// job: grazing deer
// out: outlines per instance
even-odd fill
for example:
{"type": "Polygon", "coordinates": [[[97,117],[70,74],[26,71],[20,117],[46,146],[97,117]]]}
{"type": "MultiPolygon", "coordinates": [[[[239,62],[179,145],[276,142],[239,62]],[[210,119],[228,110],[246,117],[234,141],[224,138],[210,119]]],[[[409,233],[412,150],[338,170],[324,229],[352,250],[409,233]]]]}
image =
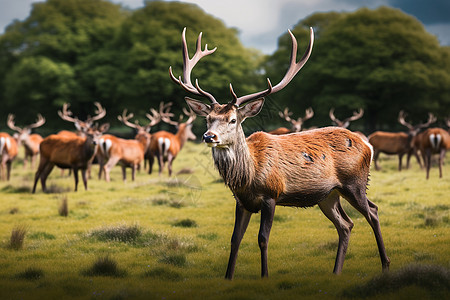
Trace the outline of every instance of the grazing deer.
{"type": "Polygon", "coordinates": [[[3,132],[0,132],[0,180],[5,180],[10,181],[11,166],[13,161],[18,153],[18,148],[16,140],[7,133],[3,132]]]}
{"type": "Polygon", "coordinates": [[[36,122],[22,128],[16,126],[14,120],[15,116],[11,114],[8,115],[7,123],[8,127],[18,133],[17,140],[19,146],[23,144],[25,152],[24,165],[23,163],[25,169],[27,166],[27,162],[30,161],[30,165],[33,170],[35,160],[39,153],[39,146],[43,139],[41,135],[37,134],[31,134],[31,129],[40,127],[47,121],[43,118],[41,114],[38,114],[38,118],[36,122]]]}
{"type": "Polygon", "coordinates": [[[442,167],[446,152],[447,149],[450,149],[450,134],[445,130],[441,128],[429,128],[420,135],[420,139],[418,141],[424,164],[426,168],[426,179],[429,179],[429,173],[431,166],[431,160],[432,154],[439,154],[439,158],[438,162],[439,166],[439,177],[442,178],[442,167]]]}
{"type": "MultiPolygon", "coordinates": [[[[128,167],[132,169],[132,181],[135,181],[135,173],[144,157],[150,142],[150,136],[145,127],[147,127],[150,131],[150,127],[155,125],[159,122],[159,118],[157,115],[147,126],[143,127],[136,123],[132,124],[129,120],[133,117],[133,113],[127,114],[126,108],[118,119],[126,125],[133,128],[139,129],[143,132],[138,133],[135,139],[129,140],[116,137],[108,134],[101,137],[99,141],[98,150],[99,148],[98,154],[100,166],[99,173],[99,178],[100,180],[103,171],[105,174],[105,179],[108,183],[110,180],[110,171],[118,162],[122,169],[123,181],[126,181],[126,168],[128,167]]],[[[152,118],[155,116],[148,115],[148,117],[152,118]]]]}
{"type": "Polygon", "coordinates": [[[382,238],[376,205],[367,198],[366,189],[372,153],[372,147],[360,137],[347,129],[332,127],[318,129],[285,135],[273,135],[259,131],[246,138],[241,124],[246,118],[255,116],[262,109],[264,97],[279,91],[285,87],[305,64],[311,54],[314,35],[311,27],[309,47],[300,61],[296,63],[297,42],[293,34],[289,31],[292,42],[290,65],[283,79],[275,87],[267,79],[268,89],[245,96],[237,97],[230,84],[232,99],[228,104],[219,104],[213,95],[201,89],[197,79],[194,87],[190,78],[192,69],[201,58],[212,53],[217,49],[201,49],[201,32],[198,38],[196,54],[190,60],[184,30],[182,34],[183,62],[183,74],[178,78],[174,77],[171,66],[169,72],[172,79],[190,93],[208,98],[211,105],[186,97],[186,102],[195,113],[206,118],[207,130],[203,136],[204,142],[211,147],[214,163],[220,174],[233,193],[236,200],[236,216],[234,229],[231,241],[231,250],[226,275],[227,280],[233,278],[239,246],[253,213],[261,212],[261,219],[258,241],[261,253],[261,277],[268,276],[267,256],[269,236],[273,220],[276,205],[300,207],[309,207],[317,204],[325,215],[332,221],[338,231],[339,244],[333,273],[341,273],[353,223],[340,204],[341,195],[364,216],[372,228],[377,242],[383,270],[387,270],[390,263],[382,238]]]}
{"type": "Polygon", "coordinates": [[[86,173],[89,166],[95,155],[97,143],[99,138],[104,131],[108,130],[110,124],[103,124],[99,129],[90,127],[80,127],[85,136],[67,137],[54,134],[47,137],[40,143],[40,161],[38,169],[35,175],[34,183],[32,193],[35,193],[38,180],[41,179],[42,191],[47,192],[46,185],[46,180],[55,165],[61,168],[69,168],[73,170],[75,182],[75,191],[77,191],[78,179],[78,170],[81,170],[82,178],[85,189],[87,191],[87,178],[86,173]]]}
{"type": "Polygon", "coordinates": [[[192,131],[192,127],[193,123],[196,118],[196,114],[191,111],[183,110],[184,114],[188,116],[188,120],[184,123],[182,122],[183,116],[180,115],[179,121],[174,121],[170,118],[174,115],[169,112],[171,103],[163,107],[164,111],[160,110],[161,119],[167,123],[176,126],[177,131],[176,135],[166,131],[159,131],[153,134],[150,143],[150,157],[149,174],[151,174],[155,156],[157,156],[159,168],[159,175],[161,175],[167,161],[169,177],[172,175],[172,164],[178,154],[188,139],[195,140],[196,138],[192,131]]]}
{"type": "Polygon", "coordinates": [[[288,129],[284,127],[281,127],[277,129],[271,131],[268,133],[277,135],[286,134],[294,132],[299,132],[302,130],[302,126],[305,121],[308,120],[314,116],[314,112],[311,107],[307,108],[305,112],[305,116],[302,118],[300,117],[296,120],[291,119],[292,112],[289,112],[289,109],[286,107],[283,112],[279,112],[279,116],[292,124],[291,129],[288,129]]]}
{"type": "Polygon", "coordinates": [[[420,166],[421,166],[420,159],[417,153],[414,149],[417,144],[414,139],[414,138],[422,128],[428,127],[432,123],[436,121],[436,117],[430,113],[428,115],[428,121],[425,123],[415,125],[415,126],[405,121],[406,114],[403,111],[399,111],[398,122],[408,128],[408,133],[400,132],[391,132],[377,131],[369,135],[369,143],[374,147],[374,162],[376,170],[380,170],[378,163],[378,158],[380,153],[384,153],[390,155],[398,155],[399,161],[398,170],[402,171],[402,158],[404,154],[407,154],[407,164],[406,168],[409,168],[409,164],[411,155],[414,154],[420,166]]]}

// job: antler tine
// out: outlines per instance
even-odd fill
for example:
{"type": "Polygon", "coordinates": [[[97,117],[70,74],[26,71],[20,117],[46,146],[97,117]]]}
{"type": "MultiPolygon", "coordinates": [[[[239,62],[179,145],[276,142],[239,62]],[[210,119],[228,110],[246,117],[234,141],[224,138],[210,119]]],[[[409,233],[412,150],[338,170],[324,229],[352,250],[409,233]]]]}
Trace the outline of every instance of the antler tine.
{"type": "Polygon", "coordinates": [[[195,120],[197,116],[192,110],[193,109],[189,109],[189,111],[184,107],[182,108],[183,112],[187,117],[188,115],[188,120],[184,123],[189,124],[191,124],[195,120]]]}
{"type": "Polygon", "coordinates": [[[294,77],[300,70],[308,60],[311,54],[314,40],[314,32],[312,27],[310,27],[310,41],[306,51],[300,61],[296,63],[297,53],[297,40],[293,34],[289,29],[288,31],[292,41],[292,47],[291,52],[290,65],[284,77],[278,84],[273,87],[272,86],[269,79],[267,79],[268,83],[268,87],[266,90],[248,95],[237,98],[236,101],[232,101],[233,104],[239,106],[250,101],[264,97],[268,95],[279,91],[283,89],[294,77]]]}
{"type": "Polygon", "coordinates": [[[160,105],[160,109],[159,113],[161,117],[162,121],[165,121],[163,122],[176,126],[180,125],[179,124],[179,122],[177,122],[171,119],[174,115],[173,113],[170,113],[171,105],[172,107],[172,102],[166,103],[168,104],[163,104],[163,102],[161,102],[160,105]]]}
{"type": "Polygon", "coordinates": [[[419,124],[415,127],[419,129],[427,127],[431,124],[437,121],[437,119],[430,111],[428,114],[428,118],[427,122],[420,124],[419,124]]]}
{"type": "Polygon", "coordinates": [[[332,121],[337,123],[340,122],[335,116],[334,113],[334,108],[331,108],[329,112],[329,116],[332,121]]]}
{"type": "Polygon", "coordinates": [[[160,115],[155,109],[151,108],[150,110],[151,114],[147,113],[146,116],[150,121],[150,122],[147,126],[147,127],[151,127],[156,125],[157,124],[161,121],[161,117],[160,115]]]}
{"type": "Polygon", "coordinates": [[[99,102],[94,102],[94,104],[97,108],[98,109],[94,112],[98,115],[89,118],[89,121],[96,121],[102,118],[106,115],[106,111],[104,107],[103,108],[99,102]]]}
{"type": "Polygon", "coordinates": [[[405,121],[405,119],[407,115],[402,109],[399,113],[398,119],[399,123],[407,127],[408,129],[413,130],[414,130],[414,126],[413,126],[409,123],[405,121]]]}
{"type": "Polygon", "coordinates": [[[186,39],[186,28],[184,28],[182,34],[182,41],[183,63],[183,77],[176,78],[173,74],[171,65],[169,68],[169,73],[172,80],[182,86],[186,90],[191,93],[198,95],[204,96],[208,98],[212,104],[218,103],[216,99],[210,94],[200,89],[197,81],[195,87],[191,81],[191,72],[192,70],[200,59],[208,55],[214,53],[217,47],[208,51],[207,45],[206,43],[203,51],[201,45],[202,32],[200,32],[197,40],[196,51],[194,55],[190,60],[188,50],[186,39]]]}
{"type": "Polygon", "coordinates": [[[142,127],[137,123],[132,123],[128,120],[132,118],[133,118],[134,114],[132,113],[131,113],[127,115],[127,109],[124,109],[122,115],[120,115],[117,117],[119,121],[120,121],[125,125],[132,128],[139,129],[139,127],[142,127]]]}
{"type": "Polygon", "coordinates": [[[314,116],[314,112],[312,108],[310,107],[305,110],[305,115],[302,119],[302,121],[305,121],[313,117],[314,116]]]}
{"type": "Polygon", "coordinates": [[[35,123],[28,125],[27,127],[31,129],[32,128],[37,128],[43,125],[46,121],[46,119],[40,114],[38,114],[38,118],[35,123]]]}
{"type": "Polygon", "coordinates": [[[344,123],[347,121],[354,121],[359,119],[364,115],[364,111],[361,107],[358,112],[353,112],[353,116],[350,117],[345,120],[344,123]]]}
{"type": "Polygon", "coordinates": [[[7,126],[11,129],[15,131],[20,131],[18,132],[22,131],[22,128],[15,126],[15,124],[14,120],[15,116],[12,114],[8,114],[7,121],[7,126]]]}
{"type": "Polygon", "coordinates": [[[293,120],[289,117],[293,114],[292,113],[291,111],[290,113],[288,107],[286,107],[283,112],[279,112],[280,117],[285,119],[287,122],[291,122],[293,120]]]}
{"type": "Polygon", "coordinates": [[[64,102],[62,111],[58,111],[58,115],[64,120],[75,123],[79,123],[80,122],[78,118],[74,118],[70,116],[73,114],[68,108],[71,105],[67,103],[65,103],[64,102]]]}

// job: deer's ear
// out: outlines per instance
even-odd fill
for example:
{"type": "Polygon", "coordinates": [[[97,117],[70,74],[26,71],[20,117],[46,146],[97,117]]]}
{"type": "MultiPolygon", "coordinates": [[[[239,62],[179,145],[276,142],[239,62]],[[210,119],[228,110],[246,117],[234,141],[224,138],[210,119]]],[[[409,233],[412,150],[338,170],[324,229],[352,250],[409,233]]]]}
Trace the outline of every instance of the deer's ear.
{"type": "Polygon", "coordinates": [[[264,98],[260,98],[260,99],[255,100],[246,104],[242,107],[241,106],[238,110],[240,113],[244,118],[248,117],[252,117],[257,115],[261,110],[263,106],[264,102],[264,98]]]}
{"type": "Polygon", "coordinates": [[[198,100],[193,99],[188,97],[185,97],[185,100],[190,108],[198,115],[201,116],[206,116],[212,111],[211,106],[210,106],[198,100]]]}

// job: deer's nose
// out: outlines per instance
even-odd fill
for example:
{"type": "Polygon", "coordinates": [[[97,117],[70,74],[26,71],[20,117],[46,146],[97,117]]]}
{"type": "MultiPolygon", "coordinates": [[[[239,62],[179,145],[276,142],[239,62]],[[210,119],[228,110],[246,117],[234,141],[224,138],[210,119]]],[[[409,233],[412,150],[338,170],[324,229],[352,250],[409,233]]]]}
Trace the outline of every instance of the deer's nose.
{"type": "Polygon", "coordinates": [[[203,134],[203,139],[205,143],[214,143],[218,141],[216,141],[217,135],[212,132],[209,131],[203,134]]]}

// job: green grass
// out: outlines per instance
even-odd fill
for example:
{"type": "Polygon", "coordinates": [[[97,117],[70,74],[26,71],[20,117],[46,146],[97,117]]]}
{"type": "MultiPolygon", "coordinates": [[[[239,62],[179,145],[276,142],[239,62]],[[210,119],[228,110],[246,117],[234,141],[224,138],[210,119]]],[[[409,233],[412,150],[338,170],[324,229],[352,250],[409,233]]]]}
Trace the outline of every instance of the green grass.
{"type": "MultiPolygon", "coordinates": [[[[260,252],[258,246],[259,214],[253,217],[241,245],[234,280],[224,281],[234,221],[234,200],[230,191],[223,184],[212,163],[210,149],[203,145],[188,143],[174,162],[174,174],[181,170],[189,170],[169,179],[166,170],[160,178],[157,174],[138,173],[135,182],[122,182],[120,167],[113,168],[110,183],[93,179],[88,182],[89,190],[85,192],[80,182],[78,193],[73,192],[74,177],[63,177],[55,167],[47,182],[52,192],[43,194],[39,184],[36,194],[30,194],[35,171],[24,169],[19,159],[14,163],[11,182],[0,182],[0,299],[293,299],[353,299],[357,298],[378,299],[440,299],[449,294],[450,242],[449,210],[450,206],[450,168],[448,155],[443,178],[439,180],[436,166],[431,171],[429,181],[413,160],[411,169],[396,172],[397,160],[393,157],[382,156],[380,163],[383,169],[379,173],[372,169],[368,197],[378,205],[382,231],[391,264],[391,272],[383,275],[374,236],[366,220],[343,200],[343,206],[355,223],[342,275],[332,275],[337,244],[337,231],[317,207],[305,209],[277,207],[269,247],[269,278],[262,280],[260,276],[260,252]],[[12,247],[12,233],[18,230],[17,245],[12,247]],[[60,214],[64,201],[69,207],[67,214],[60,214]]],[[[93,166],[93,178],[98,169],[93,166]]]]}

